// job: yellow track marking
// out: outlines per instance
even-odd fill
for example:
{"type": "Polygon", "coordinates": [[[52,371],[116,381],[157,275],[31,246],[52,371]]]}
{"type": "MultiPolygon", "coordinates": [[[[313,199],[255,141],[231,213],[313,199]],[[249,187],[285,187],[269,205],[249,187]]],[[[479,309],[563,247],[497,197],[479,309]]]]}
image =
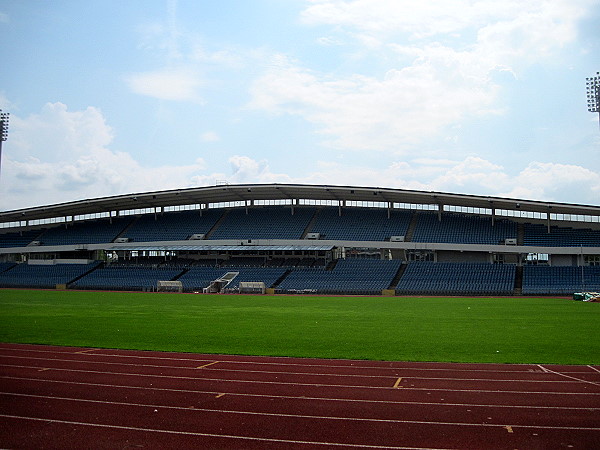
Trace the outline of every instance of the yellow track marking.
{"type": "Polygon", "coordinates": [[[94,351],[97,349],[88,349],[86,350],[75,352],[75,354],[82,354],[94,351]]]}
{"type": "Polygon", "coordinates": [[[511,426],[504,426],[504,427],[508,432],[509,433],[513,433],[513,430],[511,426]]]}
{"type": "Polygon", "coordinates": [[[39,372],[46,371],[50,370],[50,368],[43,368],[38,370],[39,372]]]}
{"type": "Polygon", "coordinates": [[[400,383],[402,379],[402,377],[399,377],[396,381],[393,387],[393,388],[397,388],[401,387],[400,384],[400,383]]]}
{"type": "Polygon", "coordinates": [[[197,369],[204,368],[205,368],[214,364],[218,363],[220,361],[214,361],[198,367],[197,368],[197,369]]]}
{"type": "Polygon", "coordinates": [[[215,398],[220,398],[226,395],[226,393],[222,393],[218,394],[215,398]]]}

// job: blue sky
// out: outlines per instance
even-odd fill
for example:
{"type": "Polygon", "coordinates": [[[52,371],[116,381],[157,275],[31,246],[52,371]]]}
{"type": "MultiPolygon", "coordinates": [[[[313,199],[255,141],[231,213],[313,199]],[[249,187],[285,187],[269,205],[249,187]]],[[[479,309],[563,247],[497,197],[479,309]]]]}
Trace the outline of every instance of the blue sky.
{"type": "Polygon", "coordinates": [[[597,114],[587,112],[585,79],[600,70],[600,2],[596,0],[419,0],[280,0],[54,1],[0,0],[0,61],[0,109],[11,114],[8,142],[4,142],[0,180],[0,211],[116,194],[229,183],[280,182],[376,186],[429,190],[600,205],[600,133],[597,114]]]}

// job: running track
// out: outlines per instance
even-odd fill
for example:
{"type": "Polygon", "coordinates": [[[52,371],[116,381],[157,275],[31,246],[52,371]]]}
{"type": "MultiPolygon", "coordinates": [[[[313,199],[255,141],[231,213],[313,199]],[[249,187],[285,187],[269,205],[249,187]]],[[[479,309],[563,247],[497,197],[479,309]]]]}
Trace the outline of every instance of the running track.
{"type": "Polygon", "coordinates": [[[187,354],[9,344],[0,344],[0,448],[162,448],[291,449],[388,448],[421,449],[537,449],[560,448],[591,449],[600,447],[600,367],[587,366],[460,364],[334,360],[187,354]]]}

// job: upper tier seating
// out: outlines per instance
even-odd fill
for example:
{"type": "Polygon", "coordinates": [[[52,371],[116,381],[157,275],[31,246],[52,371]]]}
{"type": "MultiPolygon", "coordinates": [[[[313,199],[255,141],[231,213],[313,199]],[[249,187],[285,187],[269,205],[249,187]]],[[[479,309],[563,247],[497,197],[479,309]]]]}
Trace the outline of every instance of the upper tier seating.
{"type": "Polygon", "coordinates": [[[95,244],[112,242],[132,221],[132,217],[116,217],[111,219],[104,219],[76,222],[60,225],[49,229],[38,238],[43,246],[56,245],[95,244]]]}
{"type": "Polygon", "coordinates": [[[86,264],[56,264],[50,265],[24,264],[18,264],[14,267],[0,273],[0,287],[31,287],[53,289],[58,285],[67,284],[98,266],[97,262],[86,264]]]}
{"type": "Polygon", "coordinates": [[[408,265],[396,288],[396,293],[402,295],[447,295],[512,295],[515,287],[515,280],[516,266],[507,264],[502,265],[485,263],[413,262],[408,265]]]}
{"type": "Polygon", "coordinates": [[[308,225],[314,213],[314,208],[308,207],[296,207],[292,216],[290,207],[254,207],[248,209],[247,214],[245,208],[232,209],[211,235],[210,239],[300,239],[304,231],[308,225]]]}
{"type": "Polygon", "coordinates": [[[224,211],[216,209],[202,210],[202,217],[198,210],[194,210],[177,212],[167,212],[161,215],[147,214],[142,216],[126,230],[122,237],[126,237],[135,242],[165,241],[184,240],[195,234],[204,234],[208,233],[222,215],[224,211]]]}
{"type": "Polygon", "coordinates": [[[72,284],[72,286],[78,289],[99,289],[122,290],[137,290],[144,291],[156,289],[158,281],[167,281],[172,280],[180,274],[183,270],[175,268],[164,268],[127,266],[116,264],[110,266],[98,269],[88,274],[72,284]]]}
{"type": "Polygon", "coordinates": [[[0,248],[21,247],[25,247],[33,241],[38,239],[37,238],[42,232],[42,230],[31,230],[29,231],[4,233],[0,234],[0,248]]]}
{"type": "Polygon", "coordinates": [[[496,218],[493,227],[491,217],[468,215],[453,213],[444,213],[440,222],[436,212],[420,212],[417,221],[412,238],[413,242],[451,243],[468,244],[495,244],[504,243],[505,238],[517,238],[517,224],[509,220],[496,218]]]}
{"type": "Polygon", "coordinates": [[[315,223],[311,228],[310,232],[320,233],[320,239],[340,240],[383,241],[389,240],[391,236],[406,236],[413,212],[407,211],[391,210],[389,219],[387,210],[378,208],[343,208],[341,217],[337,207],[327,207],[319,210],[315,223]]]}
{"type": "Polygon", "coordinates": [[[571,295],[575,292],[588,291],[600,291],[600,266],[586,266],[582,267],[566,266],[527,265],[523,267],[523,279],[522,294],[562,294],[571,295]]]}
{"type": "Polygon", "coordinates": [[[600,230],[584,229],[576,228],[551,226],[550,233],[548,233],[547,225],[526,223],[524,225],[524,245],[557,247],[570,246],[596,246],[600,247],[600,230]]]}
{"type": "Polygon", "coordinates": [[[402,261],[396,260],[386,260],[353,258],[338,261],[334,269],[330,271],[315,269],[295,269],[284,279],[277,288],[277,292],[288,293],[311,291],[321,294],[352,294],[375,295],[381,294],[381,291],[389,287],[400,267],[402,261]]]}

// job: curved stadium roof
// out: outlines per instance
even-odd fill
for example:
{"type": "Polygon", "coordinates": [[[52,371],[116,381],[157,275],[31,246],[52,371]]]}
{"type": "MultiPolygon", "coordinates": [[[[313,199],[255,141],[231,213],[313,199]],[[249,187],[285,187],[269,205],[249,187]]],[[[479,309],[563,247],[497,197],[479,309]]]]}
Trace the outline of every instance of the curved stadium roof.
{"type": "Polygon", "coordinates": [[[600,216],[600,206],[537,201],[509,198],[399,189],[371,187],[321,185],[287,184],[262,184],[221,185],[120,195],[0,212],[0,223],[99,213],[113,211],[170,206],[260,200],[305,199],[341,201],[368,201],[415,204],[448,205],[486,209],[496,209],[574,215],[600,216]]]}

